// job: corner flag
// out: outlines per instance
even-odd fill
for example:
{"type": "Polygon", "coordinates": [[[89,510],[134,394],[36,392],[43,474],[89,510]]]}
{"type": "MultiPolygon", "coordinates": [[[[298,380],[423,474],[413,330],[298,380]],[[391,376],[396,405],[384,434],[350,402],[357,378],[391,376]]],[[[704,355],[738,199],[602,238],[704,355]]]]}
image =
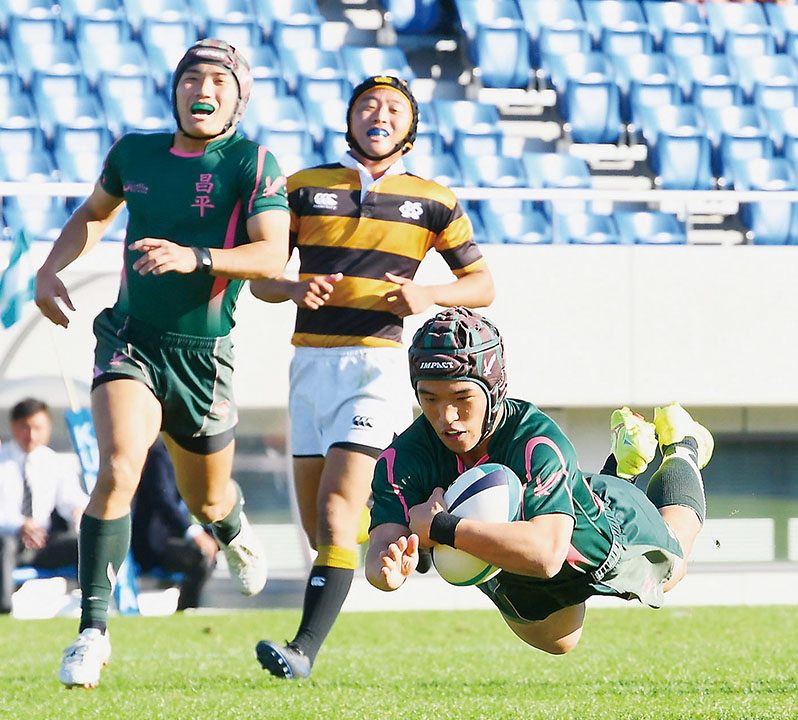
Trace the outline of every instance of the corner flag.
{"type": "Polygon", "coordinates": [[[20,231],[17,235],[12,248],[8,265],[0,278],[0,322],[5,328],[9,328],[21,319],[24,305],[34,297],[35,271],[30,252],[30,244],[24,232],[20,231]]]}

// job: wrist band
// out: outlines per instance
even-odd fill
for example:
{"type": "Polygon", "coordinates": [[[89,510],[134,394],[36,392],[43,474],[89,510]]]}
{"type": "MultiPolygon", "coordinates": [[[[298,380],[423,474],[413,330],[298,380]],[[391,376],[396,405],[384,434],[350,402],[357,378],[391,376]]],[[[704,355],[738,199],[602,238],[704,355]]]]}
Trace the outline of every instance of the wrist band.
{"type": "Polygon", "coordinates": [[[207,274],[211,272],[213,268],[213,264],[209,248],[201,247],[191,247],[194,253],[197,261],[197,266],[196,270],[207,274]]]}
{"type": "Polygon", "coordinates": [[[430,525],[429,536],[432,541],[439,544],[444,544],[455,548],[455,528],[462,518],[441,510],[434,516],[430,525]]]}

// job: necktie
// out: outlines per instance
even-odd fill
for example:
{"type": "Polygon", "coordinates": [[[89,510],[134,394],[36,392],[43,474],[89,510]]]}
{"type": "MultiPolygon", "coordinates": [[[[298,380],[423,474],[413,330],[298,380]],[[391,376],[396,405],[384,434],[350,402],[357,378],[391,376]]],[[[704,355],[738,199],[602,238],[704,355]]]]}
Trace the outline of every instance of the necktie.
{"type": "Polygon", "coordinates": [[[22,516],[28,518],[32,517],[32,497],[28,474],[28,467],[27,458],[23,468],[23,495],[21,511],[22,516]]]}

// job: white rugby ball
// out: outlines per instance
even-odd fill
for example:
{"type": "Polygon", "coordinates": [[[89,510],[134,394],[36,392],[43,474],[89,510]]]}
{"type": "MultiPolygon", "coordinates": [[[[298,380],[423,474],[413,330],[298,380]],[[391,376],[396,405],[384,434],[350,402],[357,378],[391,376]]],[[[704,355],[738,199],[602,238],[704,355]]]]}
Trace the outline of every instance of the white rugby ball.
{"type": "MultiPolygon", "coordinates": [[[[449,512],[459,517],[489,522],[509,522],[518,518],[521,505],[522,489],[520,481],[511,469],[498,463],[489,463],[471,468],[460,475],[445,492],[444,497],[449,512]]],[[[447,545],[437,544],[432,549],[433,562],[440,576],[449,583],[461,586],[478,584],[487,581],[498,573],[500,569],[470,554],[447,545]]]]}

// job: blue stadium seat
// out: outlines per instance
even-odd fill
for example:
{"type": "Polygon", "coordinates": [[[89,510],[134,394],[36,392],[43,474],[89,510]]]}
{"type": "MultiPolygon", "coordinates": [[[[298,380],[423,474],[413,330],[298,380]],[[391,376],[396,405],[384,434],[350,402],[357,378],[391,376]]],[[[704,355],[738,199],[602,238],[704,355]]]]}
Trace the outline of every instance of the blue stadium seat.
{"type": "Polygon", "coordinates": [[[61,73],[56,71],[40,70],[33,71],[31,86],[31,93],[39,106],[41,96],[48,96],[53,98],[82,95],[89,92],[89,84],[83,72],[67,72],[61,73]]]}
{"type": "Polygon", "coordinates": [[[620,91],[614,79],[598,76],[587,75],[579,78],[569,78],[566,82],[565,90],[560,99],[560,112],[566,122],[564,128],[574,143],[618,143],[623,129],[621,113],[620,91]]]}
{"type": "Polygon", "coordinates": [[[151,45],[162,47],[180,48],[181,56],[189,46],[199,39],[197,29],[193,22],[186,20],[165,20],[152,17],[143,17],[140,33],[142,43],[146,49],[151,45]]]}
{"type": "Polygon", "coordinates": [[[254,18],[250,21],[239,21],[212,19],[207,22],[204,37],[221,38],[237,48],[251,47],[256,48],[260,46],[263,40],[261,27],[254,18]]]}
{"type": "Polygon", "coordinates": [[[472,228],[474,242],[481,244],[494,243],[494,237],[489,235],[481,218],[479,212],[476,200],[464,203],[464,209],[470,220],[472,228]]]}
{"type": "Polygon", "coordinates": [[[100,73],[104,71],[125,72],[139,72],[149,68],[149,62],[141,45],[136,40],[118,43],[92,43],[82,42],[77,44],[77,51],[85,74],[91,86],[96,88],[100,73]]]}
{"type": "Polygon", "coordinates": [[[748,132],[725,133],[721,136],[718,163],[715,173],[719,180],[719,187],[732,187],[735,181],[733,175],[734,170],[738,161],[755,159],[770,158],[774,156],[774,148],[772,138],[763,130],[752,131],[748,132]]]}
{"type": "Polygon", "coordinates": [[[320,148],[327,129],[345,132],[347,125],[346,113],[348,101],[340,98],[314,101],[309,100],[302,103],[307,119],[307,126],[316,143],[320,148]]]}
{"type": "Polygon", "coordinates": [[[383,74],[392,75],[409,82],[415,79],[415,75],[409,65],[403,50],[399,46],[379,47],[344,46],[341,50],[344,63],[350,83],[354,86],[358,84],[367,77],[377,74],[383,74]]]}
{"type": "Polygon", "coordinates": [[[756,30],[748,27],[735,30],[728,30],[724,38],[724,51],[727,56],[733,59],[740,58],[752,58],[767,55],[773,55],[776,51],[776,43],[775,36],[769,28],[756,30]]]}
{"type": "MultiPolygon", "coordinates": [[[[193,9],[200,34],[204,37],[215,37],[228,39],[223,35],[216,35],[209,29],[208,24],[213,21],[223,21],[235,23],[258,23],[254,8],[249,0],[188,0],[193,9]]],[[[237,46],[234,40],[229,40],[233,45],[237,46]]],[[[252,43],[240,43],[247,46],[252,43]]]]}
{"type": "Polygon", "coordinates": [[[413,152],[425,156],[438,155],[444,151],[442,139],[438,133],[431,130],[424,130],[417,132],[413,147],[413,152]]]}
{"type": "Polygon", "coordinates": [[[459,187],[463,185],[462,174],[453,155],[446,153],[431,155],[417,154],[414,149],[403,158],[407,171],[420,177],[433,180],[448,187],[459,187]]]}
{"type": "Polygon", "coordinates": [[[313,48],[281,48],[279,56],[288,85],[292,92],[296,92],[300,77],[325,80],[346,79],[346,70],[341,55],[338,51],[313,48]]]}
{"type": "Polygon", "coordinates": [[[565,214],[561,213],[557,215],[555,221],[556,235],[555,242],[568,244],[611,245],[620,244],[621,240],[616,224],[612,216],[589,213],[572,212],[565,214]]]}
{"type": "Polygon", "coordinates": [[[320,16],[291,16],[284,19],[274,19],[271,30],[271,41],[278,51],[283,47],[299,49],[304,48],[321,47],[321,29],[325,20],[320,16]]]}
{"type": "Polygon", "coordinates": [[[641,125],[641,118],[644,108],[656,107],[666,105],[679,105],[683,103],[683,98],[680,87],[676,81],[660,75],[655,75],[643,80],[633,80],[629,91],[628,106],[626,117],[631,126],[629,130],[636,133],[641,125]]]}
{"type": "Polygon", "coordinates": [[[785,78],[774,78],[766,82],[755,81],[751,98],[754,104],[763,109],[785,109],[798,106],[798,80],[785,78]]]}
{"type": "Polygon", "coordinates": [[[16,96],[23,92],[22,84],[16,69],[11,69],[0,72],[0,96],[16,96]]]}
{"type": "Polygon", "coordinates": [[[573,53],[566,55],[558,55],[544,54],[541,58],[541,65],[555,90],[559,93],[564,92],[568,78],[580,78],[586,76],[598,79],[615,80],[615,70],[609,58],[601,52],[589,52],[587,53],[573,53]]]}
{"type": "Polygon", "coordinates": [[[122,17],[103,19],[79,16],[76,21],[74,33],[75,40],[79,42],[93,42],[97,43],[118,42],[125,42],[132,39],[131,29],[126,19],[122,17]]]}
{"type": "Polygon", "coordinates": [[[56,125],[71,125],[79,127],[86,127],[105,128],[107,124],[106,114],[97,96],[90,93],[80,95],[59,97],[55,96],[40,96],[38,102],[40,125],[48,141],[52,141],[55,134],[56,125]]]}
{"type": "Polygon", "coordinates": [[[776,153],[782,153],[786,136],[793,134],[798,126],[798,107],[788,107],[786,108],[762,108],[761,113],[765,116],[766,125],[770,135],[773,140],[776,153]]]}
{"type": "Polygon", "coordinates": [[[13,4],[11,0],[3,0],[0,3],[0,33],[4,38],[7,34],[10,16],[36,17],[34,16],[55,16],[56,12],[52,0],[14,0],[13,4]]]}
{"type": "Polygon", "coordinates": [[[771,30],[774,33],[779,51],[783,51],[785,47],[786,35],[788,31],[798,32],[798,7],[794,4],[789,5],[781,3],[765,3],[764,8],[771,30]]]}
{"type": "Polygon", "coordinates": [[[516,158],[500,155],[470,155],[466,156],[458,155],[457,159],[461,169],[465,186],[492,187],[502,188],[515,187],[524,187],[527,181],[521,161],[516,158]]]}
{"type": "Polygon", "coordinates": [[[712,143],[713,151],[713,167],[719,167],[720,157],[720,145],[723,135],[748,137],[757,135],[761,132],[767,130],[767,124],[761,110],[755,106],[747,105],[740,106],[703,108],[701,112],[705,123],[706,133],[712,143]]]}
{"type": "Polygon", "coordinates": [[[551,28],[561,28],[586,27],[586,23],[579,0],[518,0],[523,23],[533,42],[537,42],[541,31],[544,27],[551,28]]]}
{"type": "Polygon", "coordinates": [[[632,26],[608,27],[602,29],[598,48],[608,56],[645,54],[653,52],[653,40],[646,26],[632,26]]]}
{"type": "Polygon", "coordinates": [[[667,27],[663,30],[662,45],[662,52],[671,57],[689,57],[694,55],[711,54],[715,52],[714,41],[711,32],[707,26],[693,23],[689,23],[678,27],[667,27]]]}
{"type": "MultiPolygon", "coordinates": [[[[307,131],[308,123],[303,107],[295,96],[273,97],[268,97],[258,94],[251,97],[248,108],[241,121],[241,129],[250,137],[258,137],[264,129],[285,132],[307,131]]],[[[303,146],[293,152],[308,153],[312,148],[303,146]]],[[[281,146],[272,141],[272,146],[276,148],[281,146]]]]}
{"type": "Polygon", "coordinates": [[[482,131],[464,130],[457,128],[454,133],[451,149],[463,169],[462,164],[464,158],[479,156],[492,156],[501,155],[503,151],[503,132],[497,128],[491,129],[484,128],[482,131]]]}
{"type": "Polygon", "coordinates": [[[690,56],[678,56],[673,58],[674,67],[685,98],[690,99],[693,88],[695,83],[706,83],[713,84],[736,83],[736,75],[733,65],[726,56],[719,54],[699,54],[690,56]]]}
{"type": "MultiPolygon", "coordinates": [[[[273,37],[275,22],[287,20],[292,20],[296,23],[320,26],[325,21],[320,12],[316,0],[252,0],[252,4],[259,22],[266,37],[271,39],[277,44],[273,37]]],[[[318,42],[305,47],[319,47],[318,42]]]]}
{"type": "Polygon", "coordinates": [[[65,39],[66,35],[65,27],[61,18],[53,13],[51,16],[39,17],[28,17],[11,15],[9,19],[8,38],[10,46],[15,56],[27,46],[42,43],[57,43],[65,39]]]}
{"type": "Polygon", "coordinates": [[[56,125],[54,134],[53,147],[54,153],[63,151],[70,152],[93,152],[105,155],[110,149],[113,139],[109,130],[104,127],[79,127],[68,125],[56,125]]]}
{"type": "MultiPolygon", "coordinates": [[[[591,37],[586,27],[583,23],[581,26],[575,25],[564,25],[552,27],[544,26],[540,28],[537,42],[533,47],[533,53],[534,61],[540,70],[545,71],[541,61],[544,56],[562,56],[574,53],[586,53],[591,51],[591,37]]],[[[544,80],[549,81],[546,72],[538,73],[544,80]]]]}
{"type": "Polygon", "coordinates": [[[317,166],[324,163],[322,156],[318,153],[312,152],[305,154],[282,153],[280,151],[278,161],[285,178],[301,170],[317,166]]]}
{"type": "Polygon", "coordinates": [[[643,0],[642,4],[647,20],[648,27],[653,37],[657,49],[662,49],[664,32],[666,28],[677,29],[685,25],[701,25],[706,23],[701,13],[700,5],[696,3],[683,2],[682,0],[643,0]]]}
{"type": "Polygon", "coordinates": [[[443,15],[439,0],[381,0],[381,4],[390,15],[392,28],[399,34],[427,34],[435,30],[440,26],[443,15]]]}
{"type": "Polygon", "coordinates": [[[299,155],[306,156],[311,154],[314,150],[312,137],[307,129],[280,129],[261,126],[254,137],[255,141],[272,150],[278,159],[284,155],[299,155]]]}
{"type": "Polygon", "coordinates": [[[346,78],[341,77],[321,78],[301,75],[299,79],[299,83],[296,89],[296,94],[304,106],[313,103],[336,101],[343,101],[348,102],[352,92],[352,86],[346,78]]]}
{"type": "Polygon", "coordinates": [[[111,72],[101,72],[98,81],[98,94],[104,106],[108,107],[113,98],[118,98],[123,100],[127,98],[141,98],[155,94],[158,90],[151,74],[146,73],[132,74],[118,74],[111,72]]]}
{"type": "Polygon", "coordinates": [[[0,73],[17,72],[17,65],[8,43],[6,40],[0,38],[0,73]]]}
{"type": "Polygon", "coordinates": [[[782,156],[793,164],[793,167],[798,167],[798,129],[794,129],[794,134],[789,134],[785,136],[782,151],[782,156]]]}
{"type": "Polygon", "coordinates": [[[24,127],[36,128],[40,126],[40,118],[29,94],[24,92],[16,93],[0,93],[0,127],[24,127]]]}
{"type": "Polygon", "coordinates": [[[279,77],[283,82],[286,86],[285,79],[284,65],[282,60],[277,54],[273,46],[267,43],[259,42],[256,46],[252,47],[248,46],[236,46],[239,51],[243,54],[249,64],[253,78],[268,78],[279,77]]]}
{"type": "Polygon", "coordinates": [[[43,151],[32,153],[25,151],[11,151],[0,153],[0,181],[7,182],[51,182],[60,180],[55,165],[48,151],[43,151]]]}
{"type": "Polygon", "coordinates": [[[144,18],[149,18],[162,21],[179,22],[192,22],[193,12],[189,5],[188,0],[122,0],[125,9],[125,13],[134,35],[139,36],[144,18]]]}
{"type": "MultiPolygon", "coordinates": [[[[568,189],[592,187],[592,178],[589,166],[584,159],[568,153],[542,152],[524,152],[521,157],[530,188],[557,188],[568,189]]],[[[533,207],[540,208],[550,219],[556,212],[567,212],[572,211],[585,212],[591,208],[589,201],[581,200],[558,200],[555,204],[551,201],[536,202],[533,207]]]]}
{"type": "Polygon", "coordinates": [[[749,57],[737,58],[733,60],[739,84],[743,91],[746,101],[752,101],[754,83],[759,82],[764,84],[773,83],[782,84],[793,81],[798,75],[798,64],[795,59],[785,54],[776,54],[757,57],[749,57]]]}
{"type": "Polygon", "coordinates": [[[91,151],[81,151],[71,152],[62,148],[54,151],[55,162],[64,182],[78,182],[95,183],[100,176],[105,158],[105,154],[91,151]]]}
{"type": "Polygon", "coordinates": [[[14,234],[24,231],[30,240],[53,242],[57,237],[69,217],[63,198],[55,197],[29,196],[20,195],[4,198],[3,213],[8,226],[14,234]]]}
{"type": "Polygon", "coordinates": [[[722,2],[717,3],[713,2],[704,4],[707,22],[718,49],[722,49],[727,31],[734,31],[744,28],[756,28],[768,31],[769,26],[762,5],[757,3],[722,2]]]}
{"type": "Polygon", "coordinates": [[[685,225],[674,215],[669,213],[652,211],[615,211],[613,215],[623,244],[639,244],[662,245],[687,244],[687,239],[685,225]]]}
{"type": "Polygon", "coordinates": [[[129,132],[149,133],[154,132],[172,132],[175,128],[175,122],[171,106],[161,94],[151,94],[142,96],[135,96],[127,98],[109,97],[105,106],[108,119],[108,127],[114,136],[118,137],[129,132]]]}
{"type": "Polygon", "coordinates": [[[117,19],[126,17],[120,0],[59,0],[60,12],[68,34],[73,36],[79,18],[86,18],[100,20],[117,19]]]}
{"type": "Polygon", "coordinates": [[[34,71],[39,71],[54,74],[74,75],[83,73],[83,68],[75,46],[71,41],[63,40],[52,43],[35,43],[19,48],[15,56],[16,64],[24,87],[30,87],[34,71]]]}
{"type": "Polygon", "coordinates": [[[326,128],[324,134],[321,146],[321,153],[325,163],[329,163],[338,162],[341,157],[349,150],[349,146],[346,140],[346,131],[341,129],[326,128]]]}
{"type": "Polygon", "coordinates": [[[477,27],[474,45],[475,74],[477,70],[483,86],[493,88],[514,88],[527,89],[531,74],[529,37],[523,26],[505,27],[481,25],[477,27]]]}
{"type": "Polygon", "coordinates": [[[514,27],[522,27],[523,23],[519,9],[514,0],[493,0],[487,3],[480,0],[454,0],[454,5],[459,16],[460,24],[468,41],[473,42],[476,38],[479,26],[514,27]]]}
{"type": "MultiPolygon", "coordinates": [[[[186,46],[170,45],[163,46],[146,43],[142,45],[147,59],[151,77],[155,82],[154,84],[168,96],[171,97],[172,90],[171,83],[174,69],[185,52],[186,46]]],[[[122,71],[111,71],[112,74],[126,74],[130,71],[126,69],[122,71]]]]}
{"type": "MultiPolygon", "coordinates": [[[[753,243],[769,245],[794,244],[798,243],[798,203],[776,200],[744,203],[740,206],[740,219],[750,230],[750,238],[753,243]]],[[[735,190],[798,190],[798,179],[793,164],[785,158],[772,158],[755,160],[737,161],[733,172],[735,190]]]]}
{"type": "Polygon", "coordinates": [[[615,76],[623,97],[627,99],[631,81],[636,80],[645,82],[660,83],[677,79],[676,72],[670,58],[663,53],[656,52],[652,53],[631,55],[620,55],[612,57],[612,64],[615,70],[615,76]]]}
{"type": "Polygon", "coordinates": [[[479,213],[483,222],[487,236],[493,243],[522,244],[535,245],[552,243],[552,229],[550,221],[540,212],[531,207],[525,202],[519,203],[519,207],[513,208],[506,207],[507,203],[488,200],[483,200],[478,202],[479,208],[479,213]]]}
{"type": "Polygon", "coordinates": [[[268,97],[283,97],[289,94],[286,82],[282,77],[276,76],[269,76],[267,77],[254,77],[253,82],[252,95],[262,95],[268,97]]]}
{"type": "Polygon", "coordinates": [[[721,77],[713,77],[703,80],[698,80],[693,83],[690,94],[690,101],[702,108],[711,107],[728,107],[743,104],[744,93],[736,80],[725,80],[721,77]]]}
{"type": "Polygon", "coordinates": [[[459,130],[464,133],[485,134],[495,133],[499,131],[500,114],[496,106],[472,100],[457,100],[433,99],[432,104],[437,117],[439,129],[446,145],[452,147],[455,131],[459,130]]]}
{"type": "Polygon", "coordinates": [[[640,4],[637,0],[582,0],[582,6],[588,28],[592,36],[594,45],[598,47],[603,29],[608,28],[647,28],[647,23],[640,4]]]}

